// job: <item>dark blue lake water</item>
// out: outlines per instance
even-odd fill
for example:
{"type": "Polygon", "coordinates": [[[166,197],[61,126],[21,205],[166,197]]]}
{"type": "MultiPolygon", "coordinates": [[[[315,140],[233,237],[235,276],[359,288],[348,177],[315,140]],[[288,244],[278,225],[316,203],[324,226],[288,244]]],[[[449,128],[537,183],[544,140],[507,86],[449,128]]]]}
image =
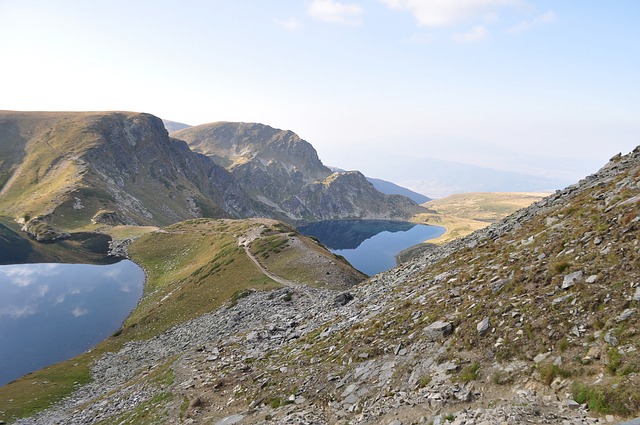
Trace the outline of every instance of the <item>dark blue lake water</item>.
{"type": "Polygon", "coordinates": [[[46,366],[75,356],[89,349],[115,332],[137,304],[142,294],[145,277],[143,270],[131,261],[123,261],[109,265],[63,264],[25,264],[0,266],[0,386],[18,377],[46,366]]]}
{"type": "Polygon", "coordinates": [[[297,228],[303,234],[315,237],[332,252],[346,258],[354,267],[370,276],[387,270],[396,266],[395,256],[403,250],[427,240],[436,238],[444,234],[445,228],[438,226],[420,225],[411,223],[380,220],[338,220],[319,222],[297,228]]]}

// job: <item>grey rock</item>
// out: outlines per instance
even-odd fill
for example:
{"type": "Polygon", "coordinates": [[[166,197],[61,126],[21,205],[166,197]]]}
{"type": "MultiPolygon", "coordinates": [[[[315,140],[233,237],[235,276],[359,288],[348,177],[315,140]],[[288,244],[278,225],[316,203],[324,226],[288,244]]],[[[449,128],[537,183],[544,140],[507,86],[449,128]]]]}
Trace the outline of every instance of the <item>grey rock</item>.
{"type": "Polygon", "coordinates": [[[343,400],[345,404],[350,404],[352,405],[357,403],[358,401],[358,399],[356,395],[355,394],[351,394],[343,400]]]}
{"type": "Polygon", "coordinates": [[[576,410],[580,408],[580,404],[576,402],[576,401],[572,399],[568,399],[565,403],[568,408],[574,410],[576,410]]]}
{"type": "Polygon", "coordinates": [[[618,345],[618,341],[616,337],[613,334],[613,330],[609,330],[605,335],[604,338],[605,342],[614,347],[618,345]]]}
{"type": "Polygon", "coordinates": [[[477,328],[477,332],[481,335],[483,335],[487,333],[490,327],[490,321],[489,317],[486,317],[478,323],[476,327],[477,328]]]}
{"type": "Polygon", "coordinates": [[[429,340],[434,341],[441,337],[449,335],[453,332],[453,327],[450,322],[440,321],[436,321],[431,324],[424,329],[425,334],[429,340]]]}
{"type": "MultiPolygon", "coordinates": [[[[640,425],[640,418],[637,418],[632,420],[618,423],[618,425],[640,425]]],[[[610,416],[612,415],[607,415],[607,420],[609,423],[608,418],[610,416]]],[[[615,421],[615,417],[614,419],[610,422],[614,422],[615,421]]]]}
{"type": "Polygon", "coordinates": [[[552,305],[556,305],[565,301],[566,300],[571,298],[573,296],[570,294],[562,296],[556,298],[552,300],[552,305]]]}
{"type": "Polygon", "coordinates": [[[359,387],[356,386],[358,385],[352,384],[345,389],[341,395],[343,398],[348,396],[351,394],[359,387]]]}
{"type": "Polygon", "coordinates": [[[499,292],[500,290],[511,282],[511,279],[500,279],[490,284],[492,292],[494,294],[499,292]]]}
{"type": "Polygon", "coordinates": [[[583,271],[579,271],[568,274],[564,277],[562,285],[562,289],[568,289],[575,285],[576,282],[581,280],[583,275],[583,271]]]}
{"type": "Polygon", "coordinates": [[[539,354],[534,357],[534,361],[536,364],[540,363],[548,358],[551,354],[551,352],[546,352],[548,353],[543,353],[539,354]]]}
{"type": "Polygon", "coordinates": [[[344,306],[354,299],[353,295],[349,292],[345,292],[338,295],[334,298],[334,305],[338,307],[344,306]]]}
{"type": "Polygon", "coordinates": [[[636,310],[634,309],[625,309],[620,315],[616,317],[616,322],[620,322],[627,321],[628,319],[636,314],[636,310]]]}
{"type": "Polygon", "coordinates": [[[585,279],[585,282],[589,284],[592,284],[596,282],[598,276],[596,275],[591,275],[585,279]]]}
{"type": "Polygon", "coordinates": [[[215,423],[217,425],[232,425],[240,422],[245,418],[243,417],[245,416],[237,414],[239,415],[233,415],[226,417],[223,419],[215,423]]]}
{"type": "Polygon", "coordinates": [[[633,300],[639,302],[640,302],[640,285],[637,289],[636,287],[636,291],[633,297],[633,300]]]}

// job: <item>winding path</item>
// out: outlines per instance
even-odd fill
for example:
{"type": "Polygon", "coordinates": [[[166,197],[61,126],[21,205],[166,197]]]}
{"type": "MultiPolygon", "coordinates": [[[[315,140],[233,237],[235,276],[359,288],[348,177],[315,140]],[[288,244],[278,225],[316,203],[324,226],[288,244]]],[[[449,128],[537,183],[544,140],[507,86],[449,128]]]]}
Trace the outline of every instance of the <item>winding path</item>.
{"type": "Polygon", "coordinates": [[[298,292],[301,292],[309,298],[309,299],[314,300],[315,298],[311,292],[306,288],[306,285],[286,279],[267,270],[259,261],[250,251],[246,243],[245,243],[240,240],[239,239],[238,244],[243,247],[246,254],[252,261],[261,272],[268,277],[278,283],[284,286],[292,289],[298,292]]]}

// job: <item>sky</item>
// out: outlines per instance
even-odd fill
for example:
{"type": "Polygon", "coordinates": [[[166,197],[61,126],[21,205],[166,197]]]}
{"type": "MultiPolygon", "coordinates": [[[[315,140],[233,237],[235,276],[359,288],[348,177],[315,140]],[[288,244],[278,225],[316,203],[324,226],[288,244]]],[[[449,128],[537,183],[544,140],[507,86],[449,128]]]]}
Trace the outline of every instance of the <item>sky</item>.
{"type": "Polygon", "coordinates": [[[277,128],[290,129],[314,145],[324,163],[346,169],[357,168],[374,177],[383,177],[366,157],[399,152],[499,167],[492,152],[514,159],[511,168],[545,168],[545,158],[552,158],[544,173],[560,173],[557,162],[569,164],[571,178],[594,171],[593,164],[603,164],[617,152],[630,152],[640,141],[640,2],[629,0],[347,0],[193,0],[171,1],[112,0],[72,1],[0,0],[0,110],[123,110],[144,112],[192,125],[218,121],[260,122],[277,128]]]}

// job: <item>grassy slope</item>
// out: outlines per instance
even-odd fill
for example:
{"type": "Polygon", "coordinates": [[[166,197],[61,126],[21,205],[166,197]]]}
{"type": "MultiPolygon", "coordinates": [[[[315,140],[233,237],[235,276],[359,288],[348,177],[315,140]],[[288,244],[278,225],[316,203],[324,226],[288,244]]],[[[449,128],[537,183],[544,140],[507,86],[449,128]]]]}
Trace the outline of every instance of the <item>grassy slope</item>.
{"type": "Polygon", "coordinates": [[[492,192],[488,193],[466,193],[452,195],[442,199],[432,200],[422,205],[436,213],[424,213],[414,216],[411,221],[442,226],[447,229],[446,233],[440,237],[429,241],[431,243],[442,244],[467,235],[503,218],[520,209],[528,206],[544,197],[547,193],[515,192],[492,192]]]}
{"type": "MultiPolygon", "coordinates": [[[[248,289],[267,290],[279,287],[277,283],[261,273],[238,245],[238,238],[250,232],[288,239],[293,229],[269,219],[230,220],[196,219],[179,223],[157,231],[146,228],[140,230],[143,234],[129,247],[131,258],[145,270],[147,277],[143,298],[120,330],[92,350],[77,357],[32,373],[0,388],[0,420],[10,420],[31,415],[68,395],[79,385],[91,381],[90,364],[104,353],[118,350],[128,341],[150,338],[178,324],[215,310],[248,289]]],[[[313,246],[313,250],[288,248],[282,255],[290,262],[279,263],[277,252],[271,252],[267,267],[271,272],[290,278],[304,276],[303,282],[315,282],[320,278],[311,272],[298,274],[289,266],[296,263],[297,256],[322,255],[330,262],[336,260],[332,254],[296,234],[296,238],[306,246],[313,246]]],[[[360,280],[364,277],[350,267],[335,266],[334,271],[360,280]]],[[[120,227],[113,232],[130,235],[135,229],[120,227]]]]}
{"type": "Polygon", "coordinates": [[[252,254],[268,269],[286,279],[311,286],[319,286],[343,289],[365,279],[365,275],[354,269],[344,258],[331,254],[321,245],[312,239],[303,237],[294,229],[280,222],[274,230],[270,229],[262,233],[263,237],[253,242],[250,247],[252,254]],[[300,251],[308,253],[300,256],[300,251]]]}
{"type": "Polygon", "coordinates": [[[10,214],[26,212],[32,216],[49,212],[72,190],[78,186],[82,172],[82,166],[77,160],[81,152],[96,144],[97,140],[83,130],[97,117],[97,113],[43,113],[14,113],[0,114],[0,124],[3,124],[2,143],[0,143],[0,153],[5,154],[11,153],[8,163],[3,165],[7,173],[10,169],[12,176],[3,188],[3,195],[0,201],[0,209],[10,214]],[[76,140],[83,140],[83,144],[78,144],[76,140]]]}

